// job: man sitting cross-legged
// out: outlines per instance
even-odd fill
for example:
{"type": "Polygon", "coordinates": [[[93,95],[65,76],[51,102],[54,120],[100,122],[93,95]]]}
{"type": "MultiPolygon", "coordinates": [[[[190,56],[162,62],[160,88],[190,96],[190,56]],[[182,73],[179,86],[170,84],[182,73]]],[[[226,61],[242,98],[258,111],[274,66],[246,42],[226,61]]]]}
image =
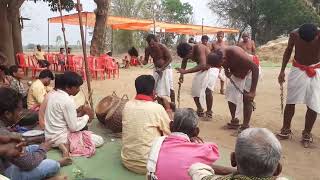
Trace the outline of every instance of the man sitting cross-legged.
{"type": "MultiPolygon", "coordinates": [[[[93,120],[94,116],[93,112],[90,108],[82,107],[82,116],[78,117],[77,116],[76,106],[73,99],[69,96],[75,96],[79,91],[80,87],[83,83],[81,76],[74,72],[65,72],[62,78],[64,83],[61,88],[56,89],[48,98],[47,106],[45,113],[45,138],[50,140],[54,142],[54,146],[59,147],[63,154],[63,157],[69,157],[69,143],[68,138],[74,134],[86,128],[87,124],[93,120]]],[[[95,147],[99,147],[103,145],[103,138],[92,133],[88,130],[89,134],[91,143],[92,146],[88,147],[90,150],[89,154],[85,154],[89,156],[95,151],[95,147]]]]}
{"type": "Polygon", "coordinates": [[[199,162],[209,165],[213,164],[219,157],[217,145],[209,143],[208,144],[204,143],[198,136],[199,132],[198,123],[199,118],[196,113],[193,109],[177,109],[174,115],[174,121],[170,123],[170,129],[172,133],[167,137],[159,137],[154,140],[153,145],[151,149],[147,166],[148,170],[148,175],[150,179],[157,177],[158,180],[164,180],[173,179],[177,180],[181,179],[186,180],[191,179],[188,174],[188,168],[193,164],[199,162]]]}
{"type": "Polygon", "coordinates": [[[134,100],[127,102],[123,110],[122,115],[122,132],[123,130],[122,139],[122,150],[121,154],[122,160],[123,165],[131,171],[140,174],[146,174],[147,171],[146,166],[148,157],[153,140],[158,137],[169,134],[170,132],[169,126],[170,120],[168,113],[172,113],[171,107],[169,102],[165,99],[162,100],[163,106],[154,102],[155,98],[155,93],[154,89],[155,85],[155,79],[150,75],[143,75],[138,77],[135,81],[135,85],[137,94],[134,100]]]}
{"type": "MultiPolygon", "coordinates": [[[[237,169],[223,167],[216,165],[209,166],[201,163],[197,163],[191,166],[189,170],[189,174],[193,180],[276,180],[280,173],[281,173],[282,167],[280,163],[281,153],[281,145],[273,133],[266,129],[260,128],[250,128],[243,131],[238,137],[236,141],[235,150],[231,155],[231,164],[233,167],[237,167],[237,169]],[[227,175],[222,177],[218,177],[217,175],[227,175]]],[[[282,180],[287,178],[281,178],[282,180]]]]}
{"type": "Polygon", "coordinates": [[[14,133],[9,131],[9,127],[15,124],[21,119],[22,105],[22,97],[19,93],[12,89],[8,88],[0,88],[0,157],[0,173],[4,175],[12,180],[33,180],[44,179],[55,175],[59,171],[60,167],[70,164],[71,160],[68,158],[64,158],[59,161],[55,161],[50,159],[46,159],[46,155],[47,151],[51,148],[51,142],[46,142],[40,145],[32,145],[26,146],[26,143],[19,134],[14,133]]]}

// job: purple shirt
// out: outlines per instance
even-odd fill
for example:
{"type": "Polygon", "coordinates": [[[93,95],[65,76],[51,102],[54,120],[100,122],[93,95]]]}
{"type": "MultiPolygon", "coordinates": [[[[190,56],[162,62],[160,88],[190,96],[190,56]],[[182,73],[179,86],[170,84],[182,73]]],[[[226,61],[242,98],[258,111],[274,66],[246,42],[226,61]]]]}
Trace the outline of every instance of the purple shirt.
{"type": "Polygon", "coordinates": [[[179,135],[173,133],[165,139],[161,147],[158,158],[156,170],[156,175],[159,180],[191,180],[191,178],[188,174],[188,170],[192,164],[197,163],[203,163],[208,165],[212,165],[219,157],[218,149],[216,144],[208,144],[210,143],[200,144],[192,143],[187,136],[179,135]]]}

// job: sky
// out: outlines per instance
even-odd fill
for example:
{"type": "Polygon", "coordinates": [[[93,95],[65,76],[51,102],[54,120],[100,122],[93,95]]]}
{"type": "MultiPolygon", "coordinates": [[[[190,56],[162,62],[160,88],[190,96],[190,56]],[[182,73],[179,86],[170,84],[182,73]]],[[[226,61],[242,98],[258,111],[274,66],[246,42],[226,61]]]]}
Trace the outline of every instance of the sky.
{"type": "MultiPolygon", "coordinates": [[[[31,21],[24,21],[24,29],[22,30],[23,44],[26,45],[30,43],[39,44],[47,44],[48,23],[48,18],[52,17],[59,16],[59,12],[51,12],[47,4],[40,1],[35,4],[33,1],[26,1],[23,5],[21,11],[22,16],[26,17],[31,19],[31,21]]],[[[181,0],[181,2],[186,2],[190,3],[193,7],[194,13],[194,23],[201,25],[202,21],[202,18],[204,18],[204,25],[220,26],[215,15],[211,12],[207,6],[208,0],[181,0]]],[[[67,41],[71,44],[76,44],[80,39],[80,31],[78,26],[66,26],[66,35],[67,41]]],[[[62,36],[61,25],[57,24],[50,24],[50,44],[55,44],[55,40],[58,35],[62,36]]],[[[82,0],[84,11],[93,12],[96,6],[93,0],[82,0]]],[[[72,11],[70,12],[63,12],[63,14],[75,13],[77,11],[72,11]]]]}

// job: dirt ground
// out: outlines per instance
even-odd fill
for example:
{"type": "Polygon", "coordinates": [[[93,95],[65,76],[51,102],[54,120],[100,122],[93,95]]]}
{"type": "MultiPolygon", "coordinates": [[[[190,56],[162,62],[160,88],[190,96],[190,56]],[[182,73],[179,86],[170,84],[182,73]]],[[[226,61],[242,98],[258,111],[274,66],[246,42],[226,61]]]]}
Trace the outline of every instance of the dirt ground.
{"type": "MultiPolygon", "coordinates": [[[[310,149],[303,148],[300,142],[301,137],[301,133],[304,127],[304,119],[306,108],[302,105],[298,105],[296,111],[292,125],[292,129],[294,134],[292,140],[281,141],[283,149],[283,155],[281,161],[283,165],[283,175],[289,176],[299,180],[307,179],[312,180],[320,180],[320,163],[319,159],[320,151],[320,124],[316,122],[313,130],[314,142],[310,149]]],[[[264,127],[269,129],[273,132],[278,132],[282,125],[282,116],[280,113],[280,93],[279,86],[277,82],[278,68],[263,68],[263,79],[259,82],[256,100],[257,108],[252,117],[251,127],[264,127]]],[[[213,121],[208,122],[200,121],[200,136],[206,140],[214,142],[223,147],[231,151],[233,150],[236,137],[232,136],[233,131],[223,129],[223,127],[230,119],[229,111],[223,95],[218,94],[219,83],[217,84],[214,96],[214,117],[213,121]]],[[[120,96],[127,94],[129,98],[133,98],[135,94],[134,83],[135,78],[139,75],[152,73],[152,69],[138,68],[131,68],[130,70],[120,70],[120,78],[115,80],[93,81],[92,85],[94,90],[93,94],[96,100],[98,100],[112,93],[114,91],[120,96]]],[[[190,94],[193,75],[186,75],[185,82],[182,87],[181,96],[181,107],[188,107],[195,108],[192,98],[190,94]]],[[[175,87],[177,91],[177,84],[178,74],[174,74],[175,80],[175,87]]]]}

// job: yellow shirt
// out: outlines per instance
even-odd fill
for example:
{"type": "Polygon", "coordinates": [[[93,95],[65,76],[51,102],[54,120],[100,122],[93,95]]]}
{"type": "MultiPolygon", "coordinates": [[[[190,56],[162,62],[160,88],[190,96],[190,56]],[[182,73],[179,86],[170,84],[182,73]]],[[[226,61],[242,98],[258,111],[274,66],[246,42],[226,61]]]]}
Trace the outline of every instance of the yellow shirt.
{"type": "Polygon", "coordinates": [[[169,122],[171,121],[168,115],[164,108],[160,105],[154,102],[137,100],[134,100],[127,102],[124,108],[122,116],[123,131],[122,134],[122,150],[121,154],[123,165],[130,170],[136,173],[143,174],[147,173],[146,167],[147,161],[152,144],[154,139],[161,136],[170,134],[169,122]]]}
{"type": "Polygon", "coordinates": [[[44,54],[44,53],[45,52],[41,51],[36,50],[34,54],[37,60],[44,60],[45,59],[44,54]]]}
{"type": "Polygon", "coordinates": [[[28,109],[31,109],[35,107],[40,107],[40,106],[43,101],[45,97],[45,96],[50,89],[45,86],[44,85],[38,78],[37,80],[33,82],[29,89],[28,93],[27,100],[28,109]]]}

